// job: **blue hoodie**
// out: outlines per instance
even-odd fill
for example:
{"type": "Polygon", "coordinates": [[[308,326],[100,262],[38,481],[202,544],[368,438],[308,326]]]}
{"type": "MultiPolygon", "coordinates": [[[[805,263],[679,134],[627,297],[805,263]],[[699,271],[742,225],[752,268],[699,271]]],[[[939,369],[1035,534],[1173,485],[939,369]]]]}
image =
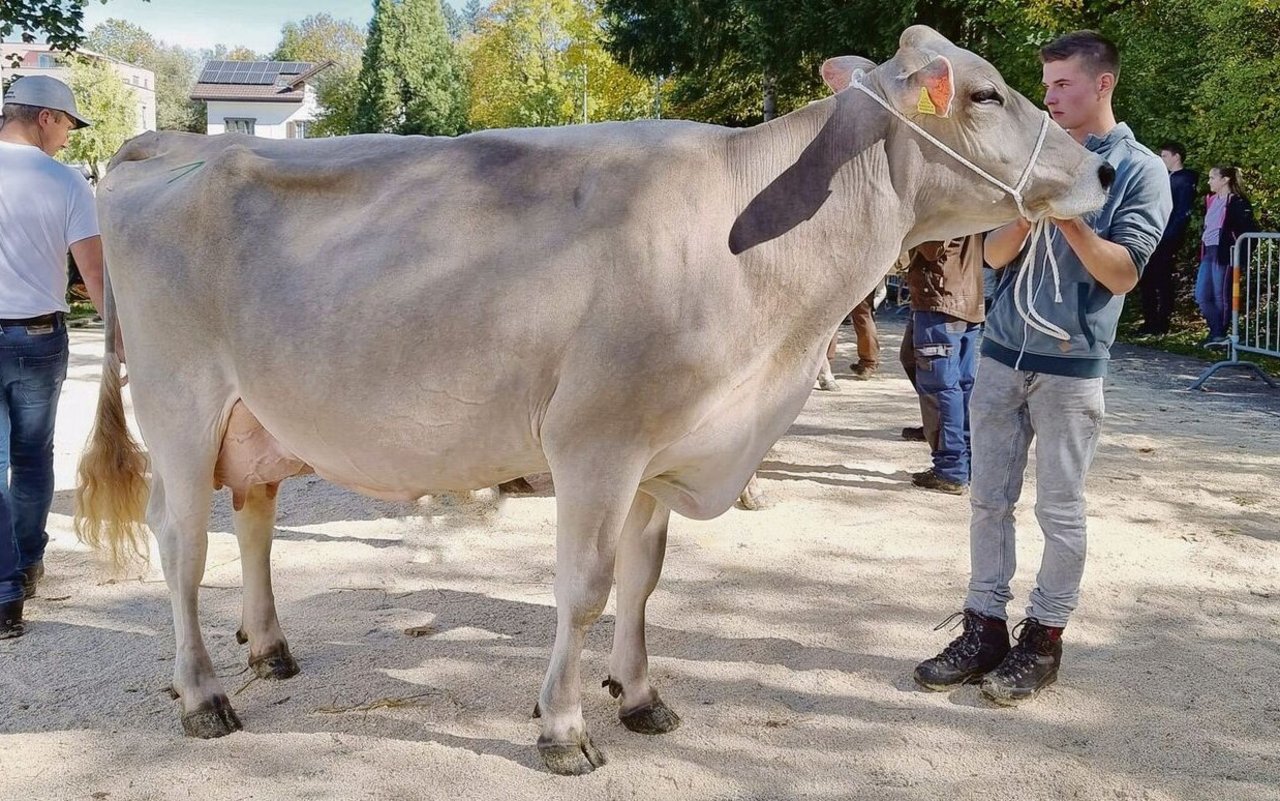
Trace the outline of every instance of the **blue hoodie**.
{"type": "MultiPolygon", "coordinates": [[[[1115,295],[1090,275],[1062,235],[1052,226],[1053,250],[1059,267],[1061,302],[1055,301],[1054,282],[1041,239],[1035,241],[1036,252],[1028,279],[1034,291],[1032,306],[1040,316],[1070,333],[1070,341],[1061,341],[1029,326],[1015,306],[1014,287],[1026,250],[1001,271],[984,338],[982,354],[1017,370],[1083,378],[1104,376],[1123,305],[1123,295],[1115,295]]],[[[1159,158],[1136,140],[1128,126],[1120,123],[1104,137],[1089,135],[1083,146],[1105,158],[1117,172],[1104,208],[1081,218],[1102,238],[1127,248],[1140,274],[1164,232],[1172,207],[1169,174],[1159,158]]]]}

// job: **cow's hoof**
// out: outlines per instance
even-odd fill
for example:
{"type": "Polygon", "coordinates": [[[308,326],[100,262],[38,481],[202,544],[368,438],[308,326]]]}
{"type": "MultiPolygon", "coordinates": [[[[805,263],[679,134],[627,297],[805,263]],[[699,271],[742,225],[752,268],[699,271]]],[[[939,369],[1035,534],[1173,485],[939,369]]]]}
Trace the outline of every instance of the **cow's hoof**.
{"type": "Polygon", "coordinates": [[[663,734],[673,731],[679,727],[681,720],[677,714],[660,699],[656,699],[653,703],[630,711],[620,712],[619,719],[626,728],[633,732],[649,735],[663,734]]]}
{"type": "Polygon", "coordinates": [[[535,705],[532,712],[531,717],[534,719],[540,719],[541,717],[540,703],[535,701],[535,705]]]}
{"type": "Polygon", "coordinates": [[[242,628],[235,631],[235,637],[238,644],[243,645],[248,643],[249,639],[247,635],[242,628]]]}
{"type": "Polygon", "coordinates": [[[205,739],[221,737],[242,729],[242,724],[225,695],[220,695],[201,704],[196,710],[182,714],[181,720],[185,736],[205,739]]]}
{"type": "Polygon", "coordinates": [[[523,476],[516,479],[498,484],[499,493],[506,495],[526,495],[535,494],[536,490],[523,476]]]}
{"type": "Polygon", "coordinates": [[[589,737],[585,735],[580,743],[548,743],[539,738],[538,749],[549,771],[558,775],[585,775],[606,764],[605,755],[592,744],[589,737]]]}
{"type": "Polygon", "coordinates": [[[766,509],[771,505],[770,501],[767,495],[757,487],[752,486],[748,486],[739,497],[739,506],[743,509],[749,511],[758,511],[766,509]]]}
{"type": "Polygon", "coordinates": [[[262,679],[281,680],[287,679],[298,674],[300,669],[296,661],[286,649],[281,652],[267,654],[250,660],[249,665],[257,677],[262,679]]]}
{"type": "Polygon", "coordinates": [[[817,381],[818,389],[822,391],[833,392],[840,392],[841,389],[834,376],[823,374],[818,377],[817,381]]]}

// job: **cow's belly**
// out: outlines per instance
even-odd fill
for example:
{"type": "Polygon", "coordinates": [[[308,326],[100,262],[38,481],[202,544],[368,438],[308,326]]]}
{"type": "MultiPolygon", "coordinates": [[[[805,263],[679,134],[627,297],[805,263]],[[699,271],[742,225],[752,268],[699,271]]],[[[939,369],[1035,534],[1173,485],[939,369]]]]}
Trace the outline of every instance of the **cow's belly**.
{"type": "Polygon", "coordinates": [[[816,370],[808,370],[801,364],[778,375],[741,387],[727,398],[719,412],[655,458],[651,477],[641,487],[682,516],[702,520],[714,518],[732,507],[770,449],[792,424],[810,395],[816,370]]]}
{"type": "Polygon", "coordinates": [[[505,428],[494,420],[486,427],[474,427],[465,434],[434,431],[425,423],[387,417],[377,409],[366,409],[364,414],[350,416],[345,426],[327,424],[319,412],[295,407],[286,414],[268,404],[250,405],[239,399],[232,407],[219,452],[215,477],[218,485],[230,487],[237,506],[249,487],[262,484],[272,487],[288,477],[313,472],[331,482],[380,499],[407,501],[438,492],[477,489],[547,469],[545,459],[531,437],[518,434],[519,427],[509,422],[505,428]]]}

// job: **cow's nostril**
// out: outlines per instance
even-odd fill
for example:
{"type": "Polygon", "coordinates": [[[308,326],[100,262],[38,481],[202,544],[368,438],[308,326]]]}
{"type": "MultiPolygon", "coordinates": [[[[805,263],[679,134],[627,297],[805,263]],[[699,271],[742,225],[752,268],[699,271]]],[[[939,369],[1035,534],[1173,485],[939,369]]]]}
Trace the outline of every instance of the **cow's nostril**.
{"type": "Polygon", "coordinates": [[[1098,176],[1102,186],[1105,189],[1109,189],[1114,181],[1116,173],[1113,167],[1108,163],[1103,163],[1098,170],[1098,176]]]}

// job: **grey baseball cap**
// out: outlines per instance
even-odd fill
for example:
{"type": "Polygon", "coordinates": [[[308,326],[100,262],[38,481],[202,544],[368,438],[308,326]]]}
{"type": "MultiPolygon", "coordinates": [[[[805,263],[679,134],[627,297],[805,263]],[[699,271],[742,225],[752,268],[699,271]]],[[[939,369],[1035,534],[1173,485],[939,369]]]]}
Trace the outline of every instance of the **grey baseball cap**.
{"type": "Polygon", "coordinates": [[[13,103],[60,111],[71,117],[76,124],[75,129],[89,127],[92,123],[79,115],[75,99],[71,89],[64,83],[52,77],[39,75],[21,77],[14,81],[3,96],[3,104],[13,103]]]}

